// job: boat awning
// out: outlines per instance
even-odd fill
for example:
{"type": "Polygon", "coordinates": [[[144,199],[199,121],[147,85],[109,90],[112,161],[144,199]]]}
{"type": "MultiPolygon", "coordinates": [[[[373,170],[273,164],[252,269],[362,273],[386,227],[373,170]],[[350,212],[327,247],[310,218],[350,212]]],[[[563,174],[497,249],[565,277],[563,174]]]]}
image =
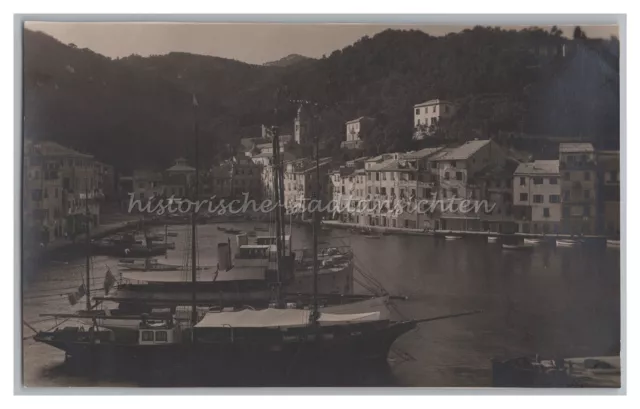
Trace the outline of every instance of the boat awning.
{"type": "MultiPolygon", "coordinates": [[[[309,324],[311,311],[307,310],[289,309],[269,309],[256,311],[252,310],[246,310],[231,312],[208,312],[196,326],[198,328],[268,328],[291,327],[302,327],[309,324]]],[[[379,320],[380,312],[366,312],[368,313],[350,314],[335,314],[321,313],[319,320],[320,325],[333,325],[372,321],[379,320]]]]}

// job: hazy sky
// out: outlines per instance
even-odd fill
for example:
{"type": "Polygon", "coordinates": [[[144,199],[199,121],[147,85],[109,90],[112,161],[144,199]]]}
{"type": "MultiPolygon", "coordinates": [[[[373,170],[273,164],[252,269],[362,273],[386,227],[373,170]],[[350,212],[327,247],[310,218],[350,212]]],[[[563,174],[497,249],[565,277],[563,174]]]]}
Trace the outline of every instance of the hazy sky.
{"type": "MultiPolygon", "coordinates": [[[[373,35],[388,28],[399,29],[419,29],[433,35],[438,36],[460,31],[471,26],[453,25],[390,25],[368,24],[346,24],[216,23],[80,23],[26,22],[25,27],[34,30],[46,32],[64,43],[73,43],[82,48],[89,48],[101,54],[111,57],[119,57],[137,54],[144,56],[152,54],[165,54],[172,51],[178,51],[217,56],[257,64],[275,60],[294,53],[316,58],[353,43],[364,35],[373,35]]],[[[582,27],[589,37],[607,37],[618,34],[617,26],[593,26],[583,25],[582,27]]],[[[560,26],[566,35],[571,36],[574,26],[560,26]]],[[[523,28],[526,26],[502,26],[506,28],[523,28]]]]}

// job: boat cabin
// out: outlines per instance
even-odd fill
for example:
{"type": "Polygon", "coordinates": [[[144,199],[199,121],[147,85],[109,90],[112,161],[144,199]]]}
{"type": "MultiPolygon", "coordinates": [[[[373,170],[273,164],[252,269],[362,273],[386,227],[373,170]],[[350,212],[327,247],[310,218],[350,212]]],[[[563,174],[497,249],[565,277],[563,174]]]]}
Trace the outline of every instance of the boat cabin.
{"type": "Polygon", "coordinates": [[[158,345],[175,343],[179,343],[181,340],[181,329],[179,324],[170,323],[161,323],[157,324],[153,323],[147,323],[143,321],[140,325],[138,331],[138,341],[140,345],[158,345]]]}

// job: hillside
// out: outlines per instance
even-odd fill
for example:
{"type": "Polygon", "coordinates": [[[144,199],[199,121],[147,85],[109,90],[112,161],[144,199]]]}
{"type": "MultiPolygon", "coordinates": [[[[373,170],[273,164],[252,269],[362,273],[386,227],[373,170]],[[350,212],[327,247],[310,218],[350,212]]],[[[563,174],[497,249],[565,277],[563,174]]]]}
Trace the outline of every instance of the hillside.
{"type": "Polygon", "coordinates": [[[312,61],[313,59],[309,57],[304,56],[297,54],[291,54],[278,60],[265,63],[264,66],[288,67],[299,63],[304,62],[312,61]]]}
{"type": "Polygon", "coordinates": [[[25,136],[36,139],[50,139],[90,153],[124,171],[141,166],[168,166],[177,155],[193,156],[188,140],[192,135],[193,119],[192,92],[198,95],[202,157],[229,155],[242,137],[258,136],[260,123],[273,123],[277,90],[280,95],[278,122],[289,124],[297,109],[285,100],[302,98],[321,102],[324,106],[315,129],[329,151],[336,152],[343,135],[344,121],[363,115],[375,116],[378,125],[364,138],[368,153],[411,148],[413,104],[436,98],[456,100],[461,106],[454,126],[441,136],[445,139],[467,139],[479,136],[492,136],[501,131],[594,138],[599,144],[614,148],[619,142],[619,84],[618,67],[619,43],[615,41],[572,40],[537,29],[519,31],[478,27],[442,37],[433,37],[419,31],[385,31],[371,38],[367,37],[322,59],[282,66],[258,66],[221,58],[181,53],[146,57],[134,56],[112,60],[89,50],[63,44],[44,34],[25,30],[25,136]]]}

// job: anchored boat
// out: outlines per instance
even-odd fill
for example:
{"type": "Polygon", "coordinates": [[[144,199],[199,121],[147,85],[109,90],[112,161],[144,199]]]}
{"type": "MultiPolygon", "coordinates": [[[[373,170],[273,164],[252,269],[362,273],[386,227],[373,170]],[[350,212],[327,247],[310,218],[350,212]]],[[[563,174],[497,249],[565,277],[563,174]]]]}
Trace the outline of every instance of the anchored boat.
{"type": "Polygon", "coordinates": [[[535,245],[526,243],[520,244],[509,244],[505,243],[501,245],[504,250],[524,251],[528,251],[533,249],[535,245]]]}
{"type": "Polygon", "coordinates": [[[559,247],[573,247],[577,245],[578,243],[579,242],[575,240],[563,239],[560,239],[556,240],[556,246],[559,247]]]}

